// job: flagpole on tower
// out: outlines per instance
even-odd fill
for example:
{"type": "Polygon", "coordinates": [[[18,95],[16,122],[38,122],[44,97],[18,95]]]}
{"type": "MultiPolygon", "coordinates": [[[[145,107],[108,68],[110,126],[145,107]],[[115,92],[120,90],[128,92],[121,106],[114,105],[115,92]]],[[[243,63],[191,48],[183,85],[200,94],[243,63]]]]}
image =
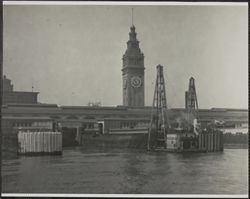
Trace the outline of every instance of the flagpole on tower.
{"type": "Polygon", "coordinates": [[[132,9],[132,26],[133,24],[133,7],[132,9]]]}
{"type": "Polygon", "coordinates": [[[33,81],[33,77],[32,79],[32,93],[34,88],[33,81]]]}

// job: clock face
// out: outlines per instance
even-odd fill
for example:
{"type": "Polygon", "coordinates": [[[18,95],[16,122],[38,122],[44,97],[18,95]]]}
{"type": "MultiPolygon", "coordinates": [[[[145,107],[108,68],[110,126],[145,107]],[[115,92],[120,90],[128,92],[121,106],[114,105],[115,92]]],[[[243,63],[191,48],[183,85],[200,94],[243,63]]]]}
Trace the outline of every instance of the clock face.
{"type": "Polygon", "coordinates": [[[142,83],[141,78],[137,76],[133,76],[131,79],[131,85],[135,88],[139,88],[140,87],[142,83]]]}

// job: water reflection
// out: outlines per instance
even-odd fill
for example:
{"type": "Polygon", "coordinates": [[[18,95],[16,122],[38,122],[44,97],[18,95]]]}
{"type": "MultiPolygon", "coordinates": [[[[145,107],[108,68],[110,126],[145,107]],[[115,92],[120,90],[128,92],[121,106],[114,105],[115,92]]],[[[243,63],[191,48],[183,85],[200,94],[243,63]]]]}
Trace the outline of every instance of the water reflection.
{"type": "Polygon", "coordinates": [[[122,157],[125,159],[125,163],[122,168],[123,176],[122,186],[124,187],[123,189],[123,193],[132,194],[140,194],[141,192],[141,188],[150,180],[150,176],[148,175],[147,174],[146,165],[148,165],[149,166],[151,162],[145,154],[141,152],[137,153],[134,153],[134,155],[131,155],[131,153],[124,154],[122,157]]]}
{"type": "Polygon", "coordinates": [[[74,148],[66,148],[62,156],[20,157],[3,159],[2,164],[2,192],[17,193],[109,193],[134,194],[218,194],[246,194],[248,190],[248,164],[247,160],[248,154],[248,150],[244,149],[228,149],[221,153],[190,154],[162,153],[128,150],[87,150],[80,147],[74,148]]]}

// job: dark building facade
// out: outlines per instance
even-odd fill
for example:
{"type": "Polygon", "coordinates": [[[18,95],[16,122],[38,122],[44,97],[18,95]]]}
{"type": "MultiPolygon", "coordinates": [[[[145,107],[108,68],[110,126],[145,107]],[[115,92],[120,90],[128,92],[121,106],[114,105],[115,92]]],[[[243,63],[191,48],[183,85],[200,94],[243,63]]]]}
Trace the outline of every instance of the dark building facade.
{"type": "Polygon", "coordinates": [[[11,80],[6,78],[5,74],[4,76],[3,81],[3,99],[2,103],[5,104],[36,104],[38,103],[37,99],[38,95],[38,92],[30,92],[18,91],[14,91],[13,85],[11,84],[11,80]]]}
{"type": "Polygon", "coordinates": [[[127,43],[127,49],[122,59],[123,61],[122,75],[123,81],[123,105],[126,106],[139,107],[144,106],[144,56],[139,47],[139,42],[136,37],[135,27],[133,24],[130,29],[129,37],[129,41],[127,43]]]}
{"type": "Polygon", "coordinates": [[[13,92],[13,84],[11,84],[11,80],[6,78],[5,74],[3,80],[3,92],[13,92]]]}

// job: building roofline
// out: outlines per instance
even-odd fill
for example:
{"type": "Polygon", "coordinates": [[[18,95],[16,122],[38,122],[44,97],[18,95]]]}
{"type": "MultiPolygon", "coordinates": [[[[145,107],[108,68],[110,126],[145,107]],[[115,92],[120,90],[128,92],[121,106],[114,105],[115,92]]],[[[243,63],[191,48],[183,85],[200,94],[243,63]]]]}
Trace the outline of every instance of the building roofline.
{"type": "Polygon", "coordinates": [[[19,116],[21,117],[15,116],[2,116],[2,119],[15,120],[53,120],[52,118],[48,117],[43,117],[45,116],[40,117],[36,117],[32,116],[33,117],[25,116],[19,116]]]}
{"type": "Polygon", "coordinates": [[[58,109],[58,105],[56,104],[50,104],[36,103],[32,104],[16,103],[8,103],[3,105],[4,109],[6,107],[24,107],[22,108],[29,107],[57,107],[58,109]]]}
{"type": "Polygon", "coordinates": [[[60,106],[61,109],[85,109],[96,110],[94,109],[99,110],[113,110],[117,109],[118,110],[127,110],[127,108],[125,107],[109,106],[60,106]]]}
{"type": "Polygon", "coordinates": [[[2,93],[31,93],[38,94],[39,92],[25,91],[5,91],[2,93]]]}

